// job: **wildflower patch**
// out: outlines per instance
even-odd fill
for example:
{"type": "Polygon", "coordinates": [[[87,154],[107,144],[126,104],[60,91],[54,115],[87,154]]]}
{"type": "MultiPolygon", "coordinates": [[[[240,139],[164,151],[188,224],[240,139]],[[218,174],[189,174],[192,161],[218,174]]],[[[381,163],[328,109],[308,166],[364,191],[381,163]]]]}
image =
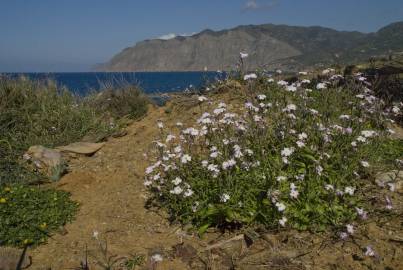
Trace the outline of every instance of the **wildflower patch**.
{"type": "MultiPolygon", "coordinates": [[[[306,79],[290,84],[286,81],[254,76],[244,78],[250,89],[242,109],[230,110],[231,104],[210,102],[216,106],[201,114],[193,127],[178,126],[177,130],[168,130],[159,122],[160,136],[155,143],[154,160],[146,170],[145,184],[153,195],[154,201],[164,207],[174,220],[195,225],[202,234],[207,228],[234,225],[262,225],[268,228],[292,227],[301,230],[323,230],[332,225],[342,230],[344,238],[354,232],[353,220],[367,218],[368,211],[361,189],[369,175],[373,173],[372,167],[379,161],[376,157],[377,150],[388,141],[389,131],[386,127],[392,112],[385,109],[381,100],[372,95],[369,85],[361,76],[347,82],[342,76],[330,75],[326,80],[312,82],[306,79]]],[[[199,102],[208,102],[204,96],[199,102]]]]}

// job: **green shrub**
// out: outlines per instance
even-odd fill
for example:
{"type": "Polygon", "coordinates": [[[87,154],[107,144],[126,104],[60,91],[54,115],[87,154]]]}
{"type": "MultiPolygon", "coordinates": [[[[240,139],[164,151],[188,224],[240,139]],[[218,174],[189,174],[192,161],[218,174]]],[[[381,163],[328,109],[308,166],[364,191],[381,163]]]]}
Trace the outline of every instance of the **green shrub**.
{"type": "Polygon", "coordinates": [[[112,93],[112,90],[98,94],[102,96],[108,96],[105,101],[110,99],[110,103],[100,104],[100,100],[93,95],[84,99],[74,95],[66,89],[58,88],[53,81],[44,82],[28,80],[24,78],[10,79],[1,77],[0,82],[0,183],[30,182],[37,180],[39,176],[25,169],[21,160],[23,154],[31,145],[42,145],[49,147],[63,145],[82,140],[84,136],[94,141],[102,139],[116,131],[120,125],[118,119],[122,114],[119,108],[123,111],[130,107],[131,111],[124,111],[130,113],[133,118],[146,114],[147,105],[145,99],[139,90],[116,90],[118,94],[112,93]]]}
{"type": "Polygon", "coordinates": [[[36,245],[45,242],[48,236],[62,226],[71,221],[78,208],[77,204],[69,199],[69,194],[63,191],[47,190],[19,185],[0,187],[0,245],[23,246],[29,244],[36,245]]]}
{"type": "Polygon", "coordinates": [[[115,118],[121,118],[126,117],[130,119],[137,119],[145,115],[147,111],[147,107],[150,102],[149,98],[136,86],[128,84],[122,83],[118,87],[110,86],[106,86],[101,92],[90,95],[87,99],[88,104],[93,108],[95,108],[99,113],[103,113],[107,112],[111,117],[115,118]]]}
{"type": "Polygon", "coordinates": [[[385,126],[388,115],[380,110],[381,103],[361,81],[340,84],[340,77],[336,76],[310,90],[300,81],[292,85],[281,86],[262,77],[248,82],[250,93],[244,108],[230,112],[228,104],[220,103],[212,112],[206,112],[199,118],[197,126],[176,131],[167,131],[161,127],[161,137],[156,145],[154,163],[147,168],[145,184],[154,195],[154,202],[168,210],[172,219],[185,223],[193,223],[202,234],[208,227],[259,224],[271,228],[289,226],[302,230],[323,230],[329,226],[343,226],[357,217],[366,218],[365,195],[361,194],[361,179],[371,173],[380,148],[389,143],[385,126]]]}

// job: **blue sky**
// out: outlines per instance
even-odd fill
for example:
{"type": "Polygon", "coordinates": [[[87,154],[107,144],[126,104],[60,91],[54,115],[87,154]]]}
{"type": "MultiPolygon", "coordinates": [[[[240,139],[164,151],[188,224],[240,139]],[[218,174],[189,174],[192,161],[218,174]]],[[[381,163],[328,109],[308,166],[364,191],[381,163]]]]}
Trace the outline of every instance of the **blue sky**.
{"type": "Polygon", "coordinates": [[[180,34],[198,32],[207,28],[215,30],[230,28],[243,24],[257,24],[270,23],[308,26],[319,25],[342,30],[356,30],[366,32],[372,32],[392,22],[403,20],[403,0],[230,0],[65,0],[1,0],[0,5],[0,72],[15,71],[87,71],[94,64],[107,61],[116,53],[142,40],[172,33],[180,34]]]}

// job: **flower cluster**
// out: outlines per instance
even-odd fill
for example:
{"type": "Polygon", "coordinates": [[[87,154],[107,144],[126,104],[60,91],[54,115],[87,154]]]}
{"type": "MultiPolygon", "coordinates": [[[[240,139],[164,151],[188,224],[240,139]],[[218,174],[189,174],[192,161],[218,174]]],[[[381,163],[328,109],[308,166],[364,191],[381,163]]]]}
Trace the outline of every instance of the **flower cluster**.
{"type": "MultiPolygon", "coordinates": [[[[189,127],[178,125],[175,131],[165,130],[162,122],[158,123],[162,135],[156,142],[156,159],[146,170],[145,184],[155,196],[155,200],[165,207],[174,218],[184,222],[191,222],[202,230],[212,226],[234,223],[246,224],[259,223],[268,226],[290,226],[300,229],[322,229],[329,225],[347,226],[340,237],[347,237],[354,233],[354,227],[349,223],[357,217],[367,219],[367,212],[359,199],[357,181],[362,173],[368,173],[371,168],[370,151],[386,136],[385,122],[389,114],[379,110],[379,100],[373,96],[365,77],[359,76],[353,87],[339,87],[336,82],[344,79],[333,70],[329,69],[322,72],[326,79],[315,84],[305,78],[291,84],[286,81],[273,79],[255,80],[259,76],[254,73],[241,78],[254,87],[254,93],[246,99],[241,99],[242,106],[220,102],[209,102],[210,109],[202,113],[193,126],[189,127]]],[[[208,100],[205,96],[197,98],[200,104],[208,100]]],[[[308,73],[302,72],[303,77],[308,73]]]]}

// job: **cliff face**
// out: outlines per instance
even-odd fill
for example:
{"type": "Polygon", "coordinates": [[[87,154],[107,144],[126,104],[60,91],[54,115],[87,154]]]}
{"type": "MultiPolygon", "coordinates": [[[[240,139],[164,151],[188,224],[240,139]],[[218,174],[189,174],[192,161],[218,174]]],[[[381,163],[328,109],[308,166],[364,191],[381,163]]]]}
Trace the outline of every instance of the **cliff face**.
{"type": "Polygon", "coordinates": [[[247,69],[265,68],[269,69],[280,68],[292,70],[319,65],[326,65],[334,63],[341,63],[345,64],[354,61],[366,59],[374,55],[387,53],[391,50],[396,51],[403,51],[403,22],[391,24],[375,33],[366,34],[357,32],[346,32],[320,27],[298,27],[273,24],[241,26],[229,30],[217,31],[206,30],[193,36],[185,37],[178,37],[168,40],[153,39],[140,42],[134,46],[125,49],[116,55],[107,63],[96,66],[96,70],[103,71],[198,71],[206,69],[213,70],[229,70],[234,68],[239,56],[239,52],[247,52],[249,56],[247,62],[247,69]]]}

